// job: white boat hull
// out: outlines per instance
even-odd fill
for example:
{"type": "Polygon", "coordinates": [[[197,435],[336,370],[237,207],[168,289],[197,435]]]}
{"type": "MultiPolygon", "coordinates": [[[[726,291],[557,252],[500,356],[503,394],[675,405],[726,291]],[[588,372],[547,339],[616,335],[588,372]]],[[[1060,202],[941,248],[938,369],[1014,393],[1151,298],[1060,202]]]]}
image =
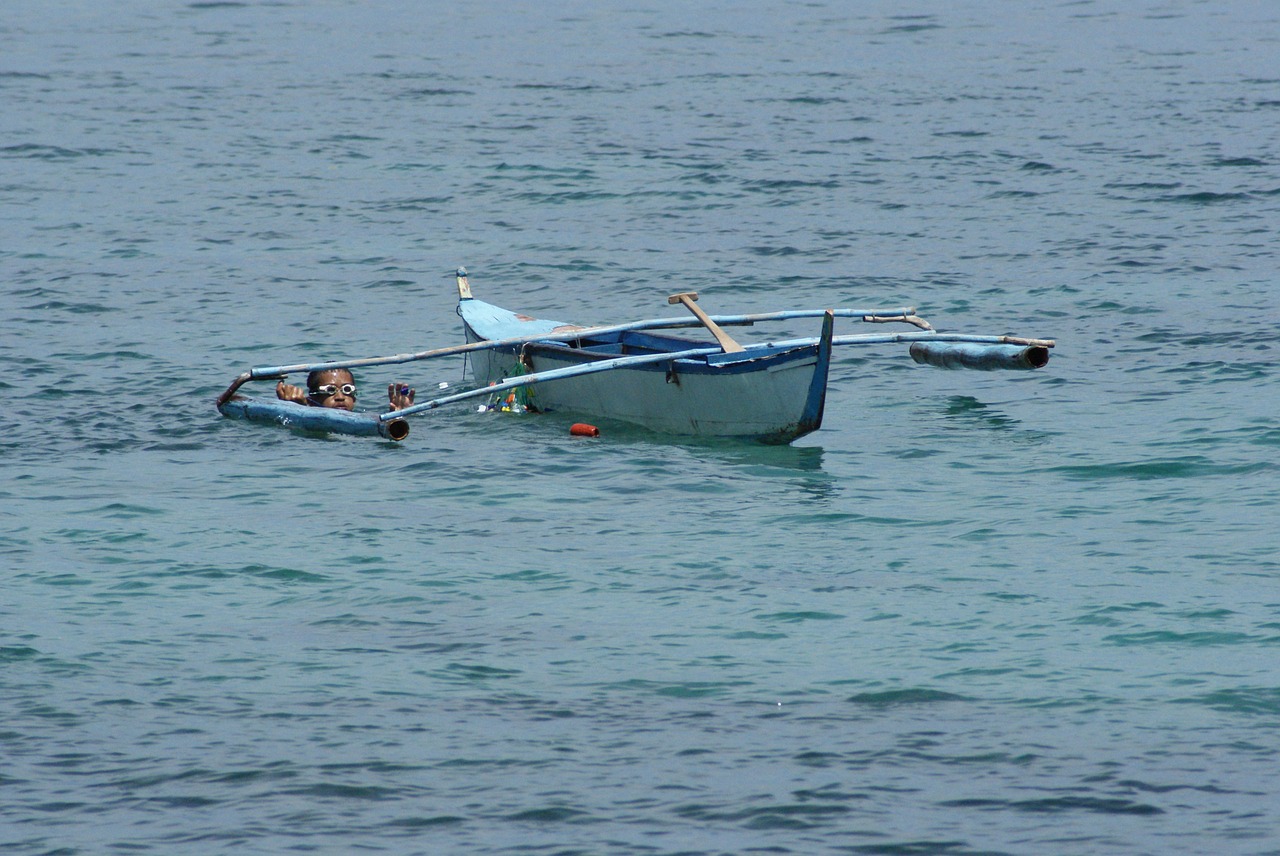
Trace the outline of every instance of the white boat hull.
{"type": "MultiPolygon", "coordinates": [[[[704,360],[677,360],[563,379],[529,387],[530,403],[540,410],[619,420],[662,433],[687,436],[749,438],[782,444],[817,429],[821,423],[830,347],[802,347],[750,357],[724,354],[704,360]]],[[[539,343],[518,348],[477,352],[471,355],[474,378],[482,386],[522,374],[578,366],[593,360],[618,356],[616,352],[592,353],[555,343],[539,343]]],[[[510,323],[493,326],[485,336],[466,322],[465,333],[469,343],[512,335],[510,323]]],[[[483,304],[479,313],[462,312],[465,322],[479,316],[482,325],[493,317],[493,308],[483,304]]]]}

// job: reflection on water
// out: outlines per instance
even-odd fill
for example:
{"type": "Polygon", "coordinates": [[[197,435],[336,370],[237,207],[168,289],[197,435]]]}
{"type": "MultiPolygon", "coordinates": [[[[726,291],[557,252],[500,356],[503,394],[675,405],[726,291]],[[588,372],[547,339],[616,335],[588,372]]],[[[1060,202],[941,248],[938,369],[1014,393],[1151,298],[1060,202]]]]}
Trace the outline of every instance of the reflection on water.
{"type": "Polygon", "coordinates": [[[948,398],[944,413],[948,420],[959,420],[965,428],[975,425],[996,429],[1007,429],[1015,427],[1019,422],[971,396],[952,396],[948,398]]]}
{"type": "Polygon", "coordinates": [[[1021,418],[1012,416],[999,406],[986,403],[972,396],[950,396],[936,423],[948,431],[972,432],[977,429],[995,432],[1003,441],[1034,445],[1049,442],[1055,436],[1055,432],[1039,425],[1033,427],[1021,418]]]}
{"type": "Polygon", "coordinates": [[[765,475],[769,470],[776,469],[811,473],[822,472],[824,451],[821,447],[811,447],[788,445],[747,444],[740,442],[724,442],[704,448],[725,463],[739,467],[759,467],[765,475]]]}
{"type": "Polygon", "coordinates": [[[708,460],[718,460],[728,467],[756,479],[786,479],[791,488],[801,493],[807,503],[826,504],[843,492],[838,480],[824,469],[824,448],[814,446],[740,444],[722,445],[712,450],[708,460]]]}

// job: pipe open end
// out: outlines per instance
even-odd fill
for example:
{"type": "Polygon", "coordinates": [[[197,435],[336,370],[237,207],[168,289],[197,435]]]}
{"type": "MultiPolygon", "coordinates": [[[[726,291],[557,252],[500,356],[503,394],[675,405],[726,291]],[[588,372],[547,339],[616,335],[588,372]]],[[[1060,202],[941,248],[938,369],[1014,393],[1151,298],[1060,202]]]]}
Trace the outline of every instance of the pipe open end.
{"type": "Polygon", "coordinates": [[[1043,368],[1049,361],[1049,349],[1041,346],[1032,346],[1027,348],[1024,353],[1027,363],[1033,368],[1043,368]]]}
{"type": "Polygon", "coordinates": [[[403,419],[395,419],[385,422],[381,433],[386,437],[394,441],[400,441],[404,439],[409,435],[410,429],[409,423],[403,419]]]}

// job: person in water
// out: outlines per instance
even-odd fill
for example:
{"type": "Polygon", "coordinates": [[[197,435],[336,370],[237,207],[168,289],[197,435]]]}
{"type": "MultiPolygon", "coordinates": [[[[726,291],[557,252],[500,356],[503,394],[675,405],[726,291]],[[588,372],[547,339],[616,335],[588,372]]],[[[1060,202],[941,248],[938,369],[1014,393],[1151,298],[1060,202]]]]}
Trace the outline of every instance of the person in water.
{"type": "MultiPolygon", "coordinates": [[[[304,405],[351,411],[355,409],[357,390],[353,374],[348,369],[330,369],[311,372],[307,378],[307,389],[303,389],[280,381],[275,389],[279,400],[289,401],[304,405]]],[[[405,385],[395,383],[388,385],[388,397],[391,411],[400,410],[412,405],[416,390],[405,385]]]]}

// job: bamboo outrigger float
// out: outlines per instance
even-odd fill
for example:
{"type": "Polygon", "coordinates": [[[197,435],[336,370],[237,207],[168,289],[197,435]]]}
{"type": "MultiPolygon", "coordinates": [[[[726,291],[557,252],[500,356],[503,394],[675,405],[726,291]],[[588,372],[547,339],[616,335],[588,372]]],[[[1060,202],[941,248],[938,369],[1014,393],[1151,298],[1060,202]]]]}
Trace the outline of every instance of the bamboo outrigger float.
{"type": "Polygon", "coordinates": [[[224,416],[318,431],[405,439],[410,429],[406,418],[455,403],[536,387],[537,408],[619,420],[674,435],[733,437],[783,444],[818,429],[822,421],[832,349],[852,345],[907,344],[915,362],[945,368],[1028,370],[1045,366],[1053,340],[940,333],[908,307],[885,310],[800,310],[742,315],[707,316],[694,302],[698,295],[688,292],[669,297],[691,311],[692,317],[668,317],[608,326],[584,327],[515,313],[473,298],[466,269],[458,268],[456,279],[466,344],[414,353],[331,362],[254,368],[238,376],[216,402],[224,416]],[[470,353],[477,387],[382,413],[358,413],[241,396],[237,391],[249,381],[279,380],[296,373],[405,363],[470,353]],[[819,337],[740,345],[722,328],[805,318],[823,319],[819,337]],[[874,324],[903,323],[915,329],[910,333],[834,335],[836,317],[874,324]],[[687,338],[662,331],[686,327],[704,327],[714,341],[687,338]]]}

